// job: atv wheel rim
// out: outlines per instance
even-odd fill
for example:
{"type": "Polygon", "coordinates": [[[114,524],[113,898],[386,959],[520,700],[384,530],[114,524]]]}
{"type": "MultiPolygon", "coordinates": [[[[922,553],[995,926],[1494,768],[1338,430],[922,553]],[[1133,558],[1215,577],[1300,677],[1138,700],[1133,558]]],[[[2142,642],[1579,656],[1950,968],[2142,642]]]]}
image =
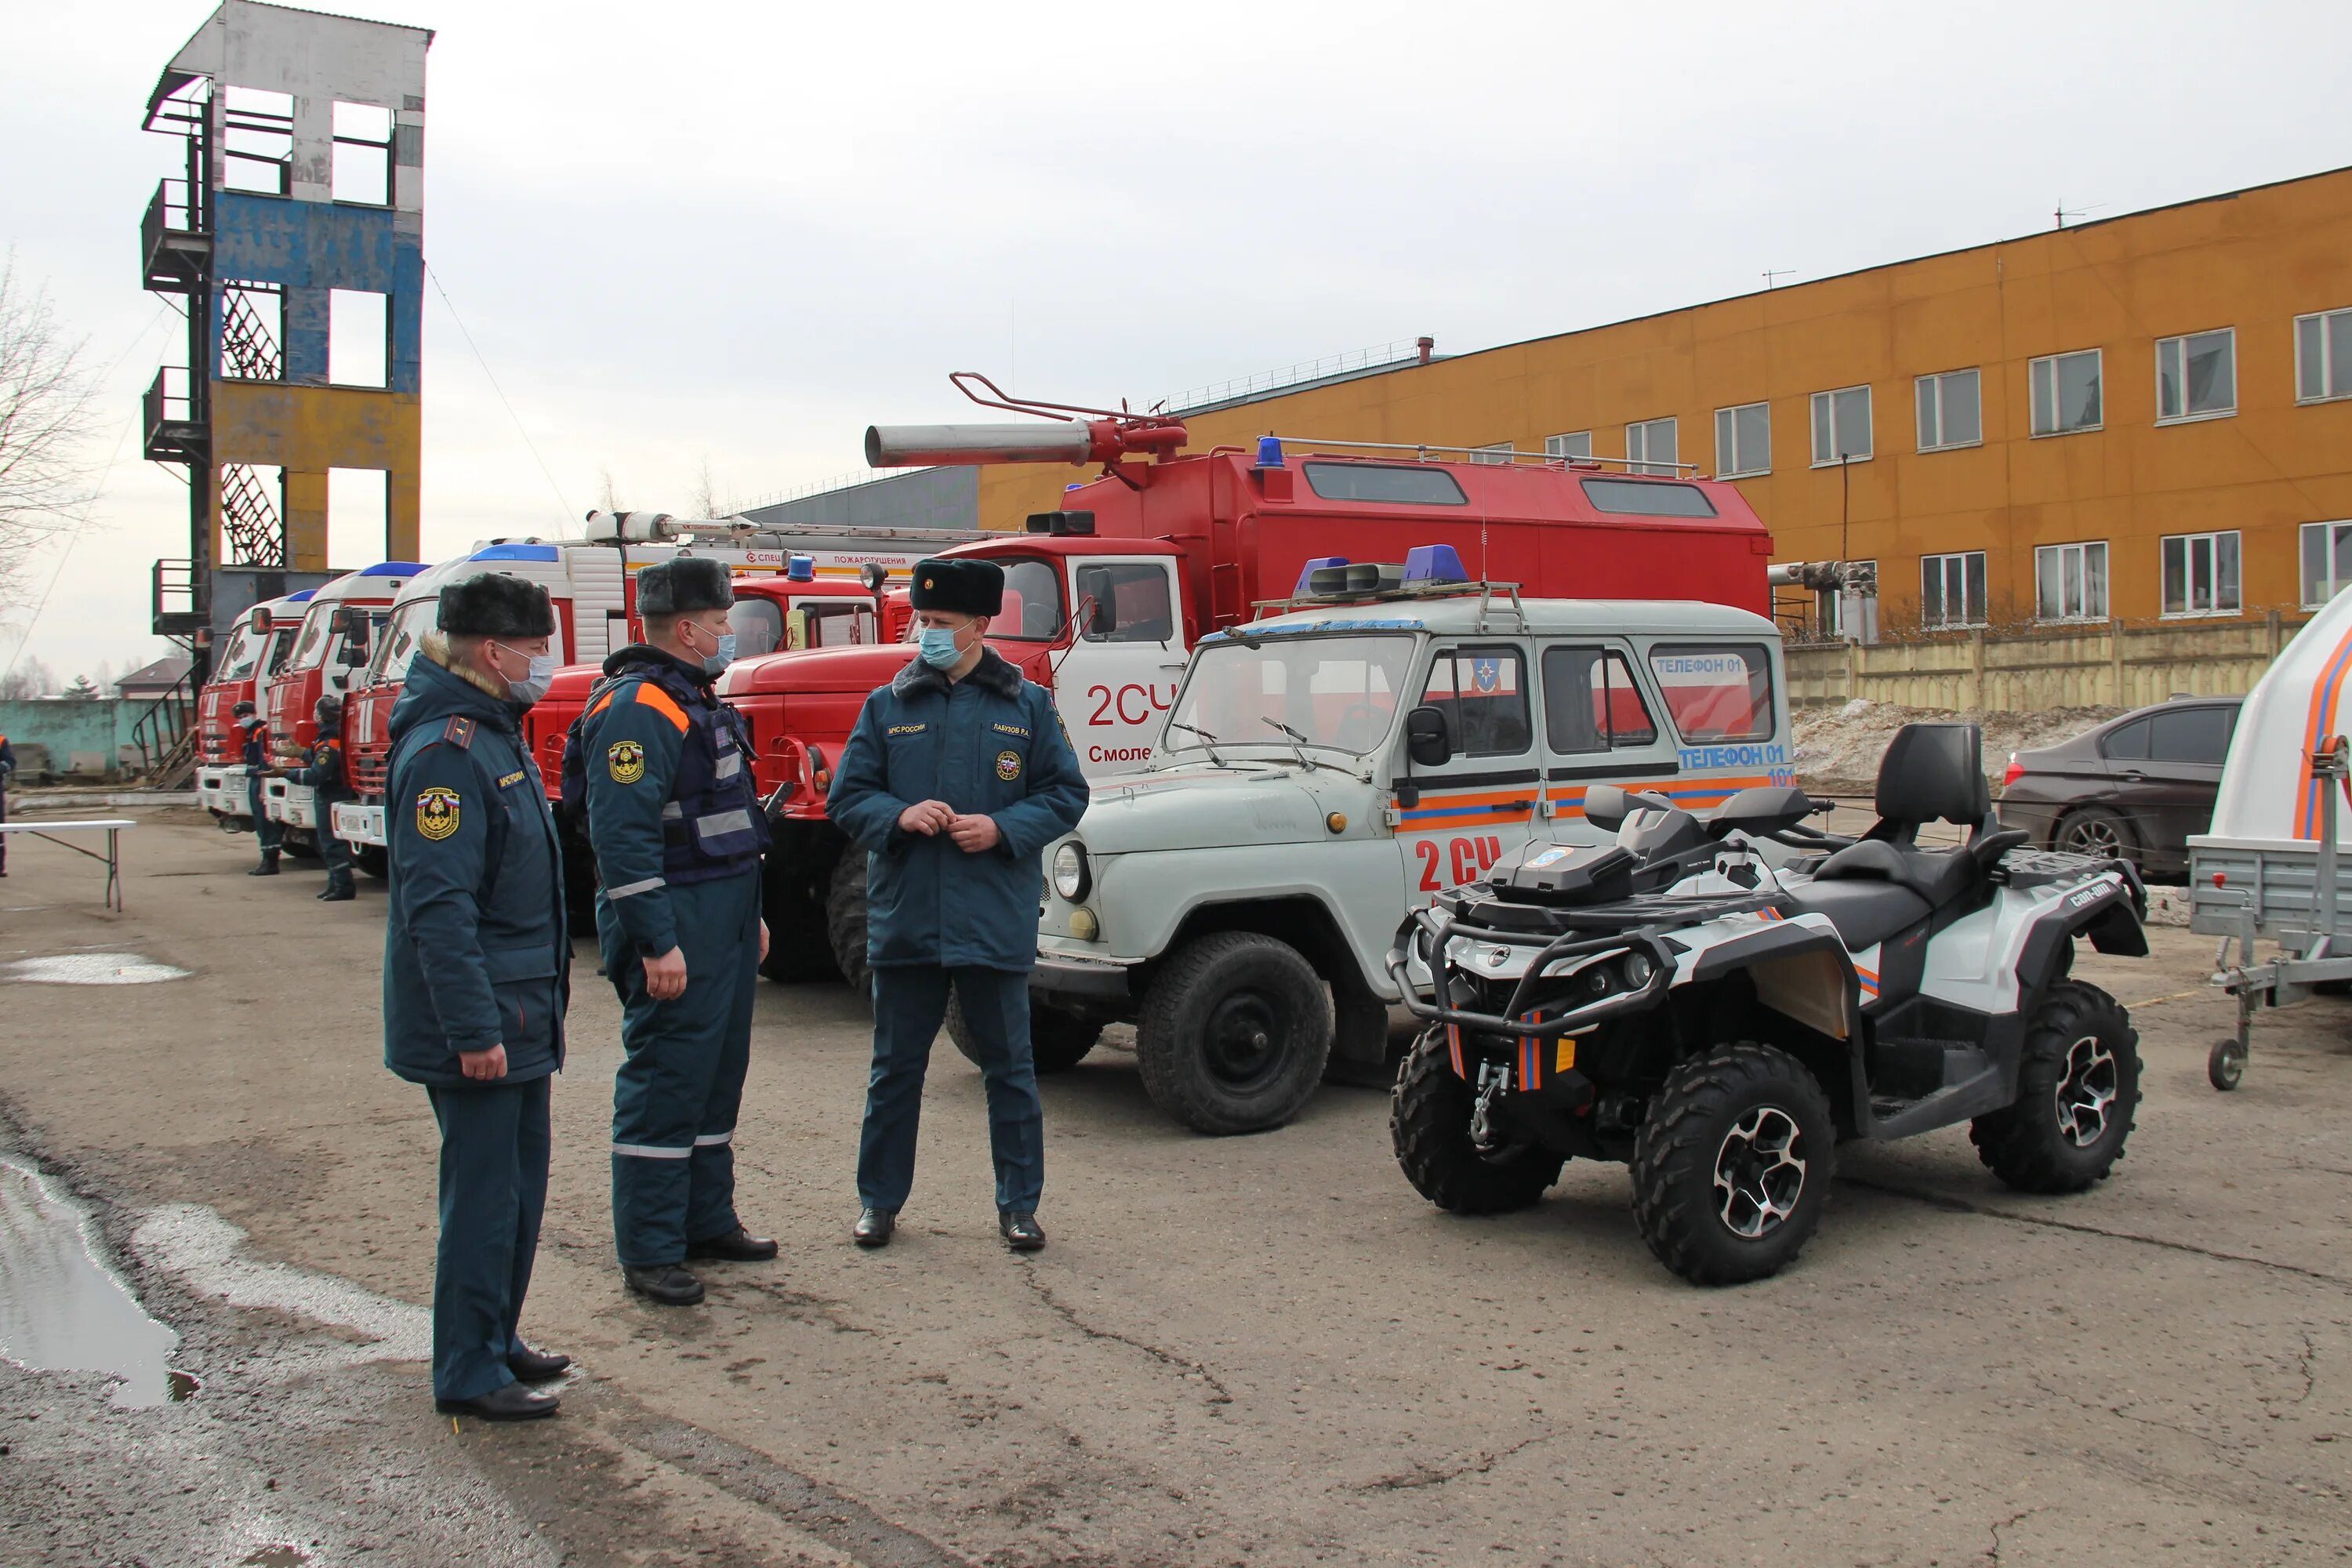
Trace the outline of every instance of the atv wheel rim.
{"type": "Polygon", "coordinates": [[[2077,818],[2067,824],[2064,834],[2067,847],[2074,852],[2095,857],[2115,857],[2122,852],[2121,836],[2116,826],[2104,818],[2077,818]]]}
{"type": "Polygon", "coordinates": [[[1714,1181],[1722,1222],[1733,1234],[1750,1239],[1762,1237],[1783,1225],[1795,1211],[1802,1194],[1807,1171],[1801,1131],[1788,1112],[1771,1105],[1751,1109],[1731,1127],[1719,1149],[1714,1181]]]}
{"type": "Polygon", "coordinates": [[[1205,1064],[1211,1076],[1227,1091],[1248,1092],[1260,1087],[1278,1071],[1289,1031],[1281,1007],[1255,990],[1234,991],[1221,998],[1209,1016],[1203,1039],[1205,1064]]]}
{"type": "Polygon", "coordinates": [[[2110,1125],[2111,1110],[2118,1090],[2118,1074],[2115,1055],[2096,1036],[2086,1036],[2076,1040],[2069,1049],[2063,1072],[2055,1091],[2058,1129],[2074,1146],[2087,1148],[2099,1141],[2110,1125]]]}

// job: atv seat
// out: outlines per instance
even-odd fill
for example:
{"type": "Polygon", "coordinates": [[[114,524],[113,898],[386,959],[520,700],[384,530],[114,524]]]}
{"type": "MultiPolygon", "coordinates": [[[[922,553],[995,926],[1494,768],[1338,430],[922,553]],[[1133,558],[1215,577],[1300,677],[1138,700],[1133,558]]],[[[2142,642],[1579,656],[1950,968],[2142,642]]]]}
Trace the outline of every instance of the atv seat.
{"type": "Polygon", "coordinates": [[[1972,893],[1983,881],[1991,812],[1989,787],[1980,767],[1980,731],[1973,723],[1906,724],[1895,735],[1881,763],[1874,794],[1879,820],[1859,841],[1832,854],[1814,874],[1813,883],[1793,895],[1799,909],[1827,914],[1851,949],[1865,947],[1972,893]],[[1948,849],[1923,848],[1916,841],[1919,826],[1940,819],[1971,829],[1971,842],[1948,849]]]}

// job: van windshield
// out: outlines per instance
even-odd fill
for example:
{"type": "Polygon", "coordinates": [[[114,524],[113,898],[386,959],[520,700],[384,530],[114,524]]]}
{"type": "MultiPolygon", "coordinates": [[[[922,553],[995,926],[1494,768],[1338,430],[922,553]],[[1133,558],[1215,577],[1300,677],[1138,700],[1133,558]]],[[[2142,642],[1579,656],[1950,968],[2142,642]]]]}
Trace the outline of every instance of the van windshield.
{"type": "Polygon", "coordinates": [[[1269,636],[1254,647],[1230,638],[1209,644],[1197,653],[1160,749],[1171,753],[1216,745],[1268,744],[1286,748],[1299,743],[1360,755],[1379,746],[1390,732],[1414,655],[1416,639],[1409,634],[1269,636]]]}

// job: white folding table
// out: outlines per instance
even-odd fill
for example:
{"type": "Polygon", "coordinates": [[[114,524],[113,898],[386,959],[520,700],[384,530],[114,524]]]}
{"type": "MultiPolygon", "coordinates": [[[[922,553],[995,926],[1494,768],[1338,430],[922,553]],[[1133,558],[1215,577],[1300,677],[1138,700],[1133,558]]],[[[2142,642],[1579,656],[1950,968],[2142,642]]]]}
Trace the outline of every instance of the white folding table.
{"type": "Polygon", "coordinates": [[[102,861],[107,868],[106,904],[118,913],[123,910],[119,857],[119,835],[121,830],[137,826],[135,819],[94,819],[73,821],[0,821],[0,833],[30,835],[90,858],[102,861]],[[103,853],[54,837],[56,833],[79,830],[105,832],[106,847],[103,853]]]}

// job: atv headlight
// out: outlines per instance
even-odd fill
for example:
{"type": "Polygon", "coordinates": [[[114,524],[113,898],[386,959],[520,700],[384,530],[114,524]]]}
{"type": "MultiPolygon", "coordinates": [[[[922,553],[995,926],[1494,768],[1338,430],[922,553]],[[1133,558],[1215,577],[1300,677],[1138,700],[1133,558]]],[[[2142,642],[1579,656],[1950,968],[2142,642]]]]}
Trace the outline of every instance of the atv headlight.
{"type": "Polygon", "coordinates": [[[1622,963],[1622,972],[1627,986],[1638,990],[1649,982],[1654,972],[1654,965],[1649,957],[1639,952],[1628,952],[1622,963]]]}
{"type": "Polygon", "coordinates": [[[1081,845],[1074,840],[1065,842],[1056,850],[1053,858],[1051,871],[1053,885],[1057,895],[1074,904],[1086,896],[1090,885],[1090,873],[1087,857],[1081,845]]]}

